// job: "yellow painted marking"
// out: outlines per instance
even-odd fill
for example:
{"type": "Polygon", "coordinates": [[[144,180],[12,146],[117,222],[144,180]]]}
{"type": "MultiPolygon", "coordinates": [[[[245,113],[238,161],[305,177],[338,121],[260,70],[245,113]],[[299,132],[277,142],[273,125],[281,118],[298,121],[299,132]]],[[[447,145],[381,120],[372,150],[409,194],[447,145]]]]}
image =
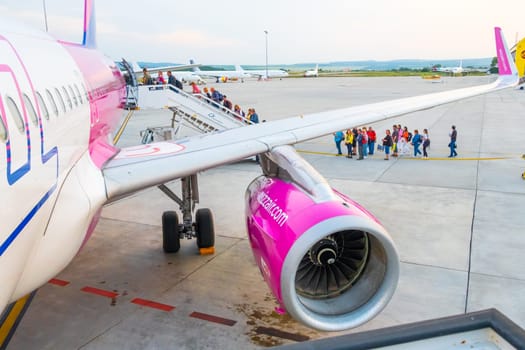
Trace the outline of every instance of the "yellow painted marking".
{"type": "MultiPolygon", "coordinates": [[[[499,160],[512,159],[515,158],[510,156],[506,157],[457,157],[453,158],[445,157],[436,157],[424,158],[420,157],[416,158],[407,155],[403,156],[393,157],[391,153],[391,159],[419,160],[424,160],[422,161],[431,160],[452,160],[457,161],[461,160],[465,161],[466,160],[470,161],[499,160]]],[[[298,153],[311,154],[318,155],[346,157],[346,154],[340,155],[334,153],[322,152],[303,150],[297,150],[298,153]]],[[[376,154],[373,156],[369,156],[369,159],[373,159],[376,154]]],[[[353,157],[359,157],[354,155],[353,157]]],[[[376,158],[379,159],[379,156],[376,158]]]]}
{"type": "Polygon", "coordinates": [[[313,151],[301,150],[297,150],[298,153],[313,154],[319,155],[334,156],[338,156],[340,157],[344,155],[339,155],[335,153],[321,152],[313,151]]]}
{"type": "Polygon", "coordinates": [[[124,121],[116,134],[113,140],[113,143],[116,145],[125,129],[134,111],[135,110],[130,110],[124,120],[124,121]]]}
{"type": "Polygon", "coordinates": [[[30,295],[26,295],[28,296],[23,297],[17,301],[15,303],[2,325],[0,325],[0,348],[5,345],[4,343],[10,334],[11,331],[16,322],[23,311],[26,304],[30,300],[30,295]]]}
{"type": "MultiPolygon", "coordinates": [[[[404,158],[405,159],[410,160],[424,160],[422,161],[431,160],[439,160],[460,161],[476,161],[495,160],[499,160],[512,159],[512,157],[451,157],[453,158],[445,157],[437,157],[421,158],[406,157],[408,158],[404,158]]],[[[403,159],[403,158],[403,157],[400,158],[403,159]]]]}

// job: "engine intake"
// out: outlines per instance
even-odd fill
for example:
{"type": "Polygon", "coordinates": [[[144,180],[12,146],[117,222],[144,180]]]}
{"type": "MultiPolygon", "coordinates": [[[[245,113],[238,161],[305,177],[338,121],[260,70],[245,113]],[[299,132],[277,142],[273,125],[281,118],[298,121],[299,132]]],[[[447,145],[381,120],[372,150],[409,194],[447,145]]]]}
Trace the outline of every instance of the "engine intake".
{"type": "Polygon", "coordinates": [[[339,232],[324,238],[315,243],[303,257],[297,269],[295,280],[296,290],[299,295],[309,298],[320,299],[325,299],[337,296],[349,289],[360,276],[362,271],[366,265],[369,252],[369,246],[368,235],[361,231],[353,231],[339,232]]]}

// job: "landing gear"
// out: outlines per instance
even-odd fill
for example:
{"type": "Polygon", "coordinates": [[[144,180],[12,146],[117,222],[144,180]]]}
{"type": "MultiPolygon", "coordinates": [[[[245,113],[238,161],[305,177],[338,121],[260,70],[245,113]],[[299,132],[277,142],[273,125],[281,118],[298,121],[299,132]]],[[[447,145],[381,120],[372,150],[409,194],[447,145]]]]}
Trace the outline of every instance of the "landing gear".
{"type": "Polygon", "coordinates": [[[214,236],[215,238],[214,230],[214,226],[213,217],[210,209],[205,208],[197,210],[195,218],[195,228],[198,248],[210,248],[214,246],[214,236]]]}
{"type": "Polygon", "coordinates": [[[206,208],[198,209],[195,214],[195,219],[193,222],[193,212],[195,208],[195,204],[199,202],[197,179],[197,175],[192,175],[181,179],[182,198],[180,198],[164,184],[158,186],[159,189],[178,204],[182,214],[182,223],[179,224],[177,213],[173,211],[167,211],[163,213],[162,220],[163,242],[163,250],[167,253],[176,253],[180,248],[180,239],[184,238],[189,239],[196,238],[198,247],[201,254],[212,254],[215,240],[213,216],[210,209],[206,208]]]}
{"type": "Polygon", "coordinates": [[[169,253],[175,253],[179,251],[180,247],[179,225],[177,213],[174,211],[165,211],[162,216],[163,245],[164,252],[169,253]]]}

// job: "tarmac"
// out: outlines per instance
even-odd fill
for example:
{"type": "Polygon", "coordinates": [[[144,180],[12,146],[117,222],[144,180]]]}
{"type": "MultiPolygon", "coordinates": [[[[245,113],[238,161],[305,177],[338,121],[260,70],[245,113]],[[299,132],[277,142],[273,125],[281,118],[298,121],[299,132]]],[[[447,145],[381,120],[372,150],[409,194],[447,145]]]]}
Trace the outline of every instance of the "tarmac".
{"type": "MultiPolygon", "coordinates": [[[[297,149],[335,188],[351,197],[376,215],[392,236],[400,253],[401,273],[398,287],[389,305],[373,320],[355,329],[338,333],[317,332],[273,311],[277,305],[253,260],[243,221],[245,188],[261,171],[251,159],[199,173],[200,207],[210,207],[214,214],[216,238],[215,255],[199,255],[194,240],[181,241],[181,250],[175,254],[162,253],[161,215],[164,210],[177,210],[177,205],[155,187],[106,206],[93,236],[85,247],[65,270],[38,292],[7,349],[257,349],[425,320],[495,307],[521,327],[525,328],[525,182],[521,177],[525,167],[523,140],[525,120],[525,92],[509,89],[418,112],[372,125],[380,138],[394,123],[408,126],[409,130],[429,128],[431,143],[428,160],[407,155],[385,161],[380,151],[362,161],[337,156],[332,135],[296,145],[297,149]],[[458,158],[447,158],[450,125],[456,125],[458,132],[458,158]]],[[[208,84],[215,87],[245,109],[255,107],[261,120],[267,120],[486,83],[494,77],[445,77],[442,83],[433,83],[417,77],[397,78],[312,78],[208,84]]],[[[170,125],[170,111],[140,111],[133,114],[118,144],[124,146],[140,143],[139,131],[149,127],[170,125]]],[[[179,194],[179,180],[168,185],[179,194]]]]}

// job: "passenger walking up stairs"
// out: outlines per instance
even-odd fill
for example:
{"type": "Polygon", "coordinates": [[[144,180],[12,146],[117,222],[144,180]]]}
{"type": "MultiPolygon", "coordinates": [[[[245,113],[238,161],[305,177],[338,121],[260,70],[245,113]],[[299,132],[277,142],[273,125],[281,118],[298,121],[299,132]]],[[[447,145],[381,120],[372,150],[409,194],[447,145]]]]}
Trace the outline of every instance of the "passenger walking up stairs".
{"type": "Polygon", "coordinates": [[[246,126],[246,122],[242,121],[243,118],[232,111],[220,107],[203,95],[195,95],[187,93],[181,89],[168,84],[162,85],[142,85],[138,87],[138,106],[142,109],[168,109],[173,112],[171,126],[167,127],[148,128],[143,133],[143,143],[151,142],[154,134],[166,138],[167,132],[171,129],[171,137],[175,137],[183,121],[187,123],[189,127],[200,132],[205,133],[218,131],[246,126]]]}

